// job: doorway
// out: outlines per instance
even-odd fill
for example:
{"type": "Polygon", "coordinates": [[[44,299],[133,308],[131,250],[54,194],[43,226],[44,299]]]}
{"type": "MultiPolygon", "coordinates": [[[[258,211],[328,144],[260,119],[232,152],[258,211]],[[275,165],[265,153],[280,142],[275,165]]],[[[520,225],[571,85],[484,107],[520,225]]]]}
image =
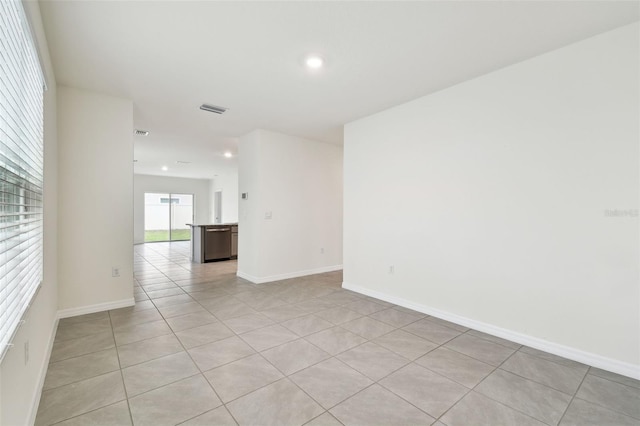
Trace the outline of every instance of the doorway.
{"type": "Polygon", "coordinates": [[[218,224],[222,223],[222,191],[216,191],[214,194],[214,213],[215,211],[214,220],[214,224],[218,224]]]}
{"type": "Polygon", "coordinates": [[[145,204],[144,215],[144,242],[150,242],[173,241],[183,241],[191,239],[191,229],[186,223],[193,223],[193,218],[194,194],[156,193],[144,193],[145,204]]]}

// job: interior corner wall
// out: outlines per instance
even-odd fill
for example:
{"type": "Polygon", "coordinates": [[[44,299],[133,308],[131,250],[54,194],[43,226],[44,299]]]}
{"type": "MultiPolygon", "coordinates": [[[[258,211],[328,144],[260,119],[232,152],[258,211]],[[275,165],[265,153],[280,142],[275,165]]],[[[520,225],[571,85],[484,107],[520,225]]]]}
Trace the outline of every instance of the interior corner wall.
{"type": "Polygon", "coordinates": [[[341,269],[342,265],[342,147],[263,130],[257,130],[240,139],[238,159],[239,193],[248,193],[248,198],[239,200],[239,212],[238,275],[257,283],[341,269]]]}
{"type": "Polygon", "coordinates": [[[43,249],[44,253],[43,280],[40,290],[35,297],[22,325],[16,334],[13,341],[14,346],[5,356],[0,367],[0,425],[22,425],[33,424],[49,359],[50,350],[55,334],[57,323],[56,319],[58,302],[57,295],[58,290],[57,269],[58,258],[57,251],[57,213],[58,207],[57,159],[56,84],[40,14],[38,2],[23,2],[38,47],[48,87],[44,95],[44,154],[43,249]],[[29,345],[29,360],[25,362],[25,343],[29,345]]]}
{"type": "Polygon", "coordinates": [[[135,174],[134,177],[134,243],[139,244],[144,242],[144,216],[145,212],[144,197],[144,192],[169,193],[190,194],[194,194],[194,217],[193,222],[201,224],[207,222],[211,204],[210,193],[209,195],[210,180],[206,179],[197,179],[135,174]]]}
{"type": "Polygon", "coordinates": [[[58,155],[59,213],[58,217],[59,293],[59,309],[68,312],[106,308],[133,302],[133,102],[129,100],[69,87],[58,86],[58,155]],[[120,268],[120,277],[112,277],[112,267],[120,268]]]}
{"type": "Polygon", "coordinates": [[[627,375],[640,375],[639,176],[639,28],[637,23],[593,37],[348,124],[345,129],[344,286],[493,333],[627,375]]]}

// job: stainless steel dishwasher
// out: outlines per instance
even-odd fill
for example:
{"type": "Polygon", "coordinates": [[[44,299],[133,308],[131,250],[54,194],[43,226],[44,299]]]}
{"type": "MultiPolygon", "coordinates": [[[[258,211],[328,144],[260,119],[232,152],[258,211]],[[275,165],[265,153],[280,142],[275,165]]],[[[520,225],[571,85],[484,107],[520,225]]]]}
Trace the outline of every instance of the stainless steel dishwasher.
{"type": "Polygon", "coordinates": [[[206,261],[210,260],[227,259],[231,257],[231,226],[214,226],[206,226],[204,230],[204,260],[206,261]]]}

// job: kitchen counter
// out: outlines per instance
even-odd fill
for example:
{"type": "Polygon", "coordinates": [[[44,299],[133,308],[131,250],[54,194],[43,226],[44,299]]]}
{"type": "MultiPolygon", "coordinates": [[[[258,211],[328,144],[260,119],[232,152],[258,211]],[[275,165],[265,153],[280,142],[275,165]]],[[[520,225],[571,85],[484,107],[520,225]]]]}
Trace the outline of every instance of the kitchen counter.
{"type": "Polygon", "coordinates": [[[192,228],[191,249],[191,258],[192,262],[201,263],[220,260],[237,259],[238,231],[238,223],[225,223],[223,224],[186,224],[192,228]]]}

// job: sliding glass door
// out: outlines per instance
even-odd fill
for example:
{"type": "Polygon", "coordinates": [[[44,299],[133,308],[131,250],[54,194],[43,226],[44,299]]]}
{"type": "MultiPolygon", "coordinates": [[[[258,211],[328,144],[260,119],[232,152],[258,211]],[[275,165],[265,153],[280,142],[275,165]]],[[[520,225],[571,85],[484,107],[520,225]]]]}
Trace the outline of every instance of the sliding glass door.
{"type": "Polygon", "coordinates": [[[144,199],[145,203],[145,242],[172,241],[177,241],[190,240],[191,236],[191,230],[187,223],[193,223],[193,212],[194,198],[193,194],[151,193],[145,193],[144,199]]]}

